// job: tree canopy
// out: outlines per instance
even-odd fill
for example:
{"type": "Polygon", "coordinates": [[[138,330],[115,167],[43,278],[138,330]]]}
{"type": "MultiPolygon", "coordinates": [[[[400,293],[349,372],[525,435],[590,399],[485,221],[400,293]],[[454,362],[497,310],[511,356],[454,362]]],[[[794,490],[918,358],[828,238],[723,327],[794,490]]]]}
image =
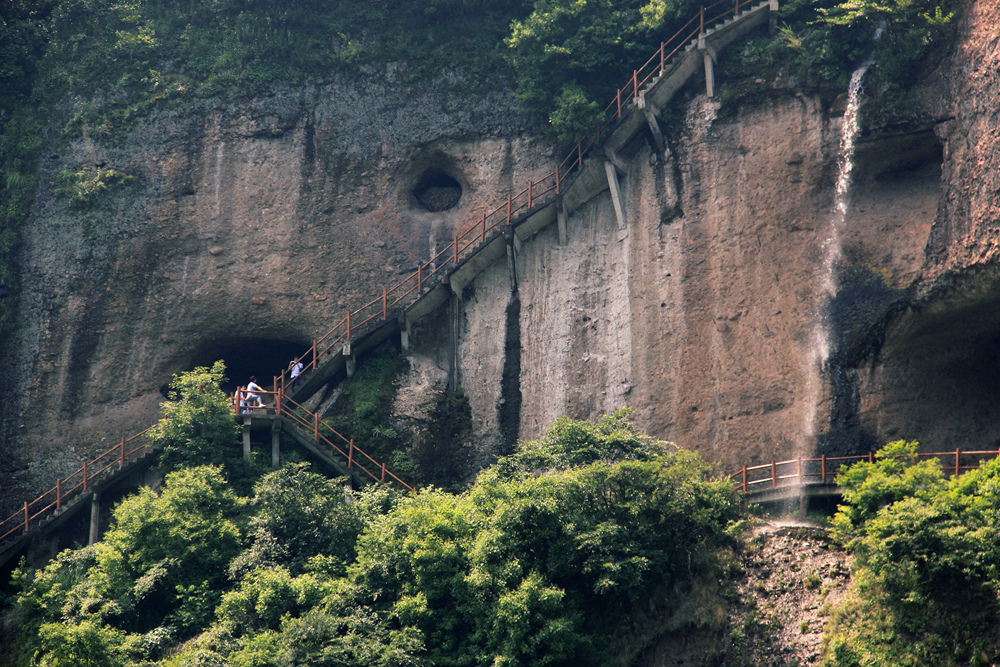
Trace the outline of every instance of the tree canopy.
{"type": "Polygon", "coordinates": [[[699,456],[635,433],[622,411],[593,424],[560,419],[540,441],[520,442],[516,452],[460,494],[431,489],[401,497],[384,488],[351,492],[298,464],[260,476],[250,499],[237,497],[216,466],[189,467],[168,474],[160,495],[146,489],[116,506],[112,530],[94,547],[66,551],[42,571],[19,570],[17,610],[22,619],[20,663],[62,667],[80,664],[112,666],[221,664],[251,667],[298,665],[549,665],[604,664],[620,658],[607,650],[616,637],[631,629],[630,610],[637,605],[662,609],[656,627],[720,629],[722,590],[740,534],[741,509],[732,484],[714,478],[699,456]]]}

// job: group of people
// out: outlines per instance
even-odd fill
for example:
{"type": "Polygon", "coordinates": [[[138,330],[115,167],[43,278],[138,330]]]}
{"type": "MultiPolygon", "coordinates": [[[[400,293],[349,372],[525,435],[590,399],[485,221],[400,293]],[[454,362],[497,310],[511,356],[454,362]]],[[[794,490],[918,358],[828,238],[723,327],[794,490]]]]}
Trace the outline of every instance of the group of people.
{"type": "MultiPolygon", "coordinates": [[[[250,414],[253,408],[258,408],[265,407],[262,396],[264,390],[257,382],[256,376],[250,376],[249,381],[244,392],[240,393],[240,414],[250,414]]],[[[300,376],[304,368],[301,360],[297,359],[290,362],[289,366],[291,382],[290,388],[293,392],[298,387],[300,380],[300,376]]]]}

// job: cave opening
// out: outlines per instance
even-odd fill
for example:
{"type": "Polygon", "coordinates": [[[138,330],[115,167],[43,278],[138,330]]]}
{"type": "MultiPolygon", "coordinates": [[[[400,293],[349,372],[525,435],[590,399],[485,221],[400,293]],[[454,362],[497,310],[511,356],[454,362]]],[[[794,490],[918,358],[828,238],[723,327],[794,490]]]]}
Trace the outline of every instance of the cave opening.
{"type": "Polygon", "coordinates": [[[983,450],[994,450],[1000,447],[1000,296],[986,301],[944,311],[932,306],[908,313],[894,334],[887,339],[875,389],[879,394],[880,444],[895,439],[919,440],[924,451],[983,450]]]}
{"type": "MultiPolygon", "coordinates": [[[[246,338],[248,339],[232,339],[206,344],[195,354],[188,368],[200,366],[210,366],[217,360],[223,360],[226,366],[226,375],[227,381],[222,387],[228,394],[240,386],[245,386],[251,376],[256,376],[258,384],[269,390],[274,377],[289,367],[290,361],[302,355],[309,350],[310,346],[285,340],[246,338]]],[[[168,384],[161,387],[161,393],[166,394],[168,384]]]]}
{"type": "Polygon", "coordinates": [[[424,172],[417,182],[412,192],[414,199],[425,209],[430,212],[442,212],[453,208],[460,202],[463,192],[460,182],[440,168],[431,168],[424,172]]]}

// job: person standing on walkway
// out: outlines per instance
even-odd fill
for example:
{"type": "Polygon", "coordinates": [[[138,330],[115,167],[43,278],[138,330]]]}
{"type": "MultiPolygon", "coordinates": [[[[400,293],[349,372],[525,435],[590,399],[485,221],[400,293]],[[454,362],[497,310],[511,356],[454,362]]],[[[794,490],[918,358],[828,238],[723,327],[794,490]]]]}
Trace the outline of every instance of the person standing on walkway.
{"type": "Polygon", "coordinates": [[[299,382],[299,377],[303,370],[303,365],[299,359],[290,362],[290,370],[291,368],[290,376],[292,380],[291,389],[293,391],[297,389],[299,382]]]}
{"type": "Polygon", "coordinates": [[[256,377],[252,375],[246,389],[248,393],[247,396],[248,404],[256,403],[256,407],[263,407],[264,405],[260,395],[263,390],[256,382],[256,377]]]}

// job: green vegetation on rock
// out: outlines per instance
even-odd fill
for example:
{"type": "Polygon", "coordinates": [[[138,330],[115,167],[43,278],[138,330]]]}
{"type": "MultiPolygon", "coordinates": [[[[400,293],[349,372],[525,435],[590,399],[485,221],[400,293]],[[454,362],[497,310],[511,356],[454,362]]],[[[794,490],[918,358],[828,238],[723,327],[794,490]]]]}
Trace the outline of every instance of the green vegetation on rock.
{"type": "Polygon", "coordinates": [[[911,667],[956,664],[989,664],[997,654],[996,626],[1000,621],[1000,460],[992,459],[960,477],[945,479],[937,459],[918,461],[917,443],[897,441],[879,451],[876,463],[859,463],[836,478],[844,490],[845,503],[832,522],[833,534],[854,551],[856,563],[848,596],[835,608],[825,639],[825,664],[829,667],[911,667]]]}
{"type": "Polygon", "coordinates": [[[541,441],[524,444],[460,495],[429,488],[417,495],[399,496],[384,488],[345,493],[341,485],[295,464],[259,477],[250,499],[236,496],[218,467],[198,466],[170,472],[159,495],[145,489],[116,506],[112,527],[97,546],[64,552],[42,571],[17,570],[16,622],[20,630],[16,665],[188,666],[385,665],[560,665],[621,663],[619,652],[640,649],[624,640],[637,630],[650,635],[696,628],[721,630],[723,596],[741,529],[739,503],[731,483],[713,478],[699,456],[636,434],[622,412],[592,424],[561,419],[541,441]],[[639,607],[660,612],[644,620],[629,617],[639,607]]]}

